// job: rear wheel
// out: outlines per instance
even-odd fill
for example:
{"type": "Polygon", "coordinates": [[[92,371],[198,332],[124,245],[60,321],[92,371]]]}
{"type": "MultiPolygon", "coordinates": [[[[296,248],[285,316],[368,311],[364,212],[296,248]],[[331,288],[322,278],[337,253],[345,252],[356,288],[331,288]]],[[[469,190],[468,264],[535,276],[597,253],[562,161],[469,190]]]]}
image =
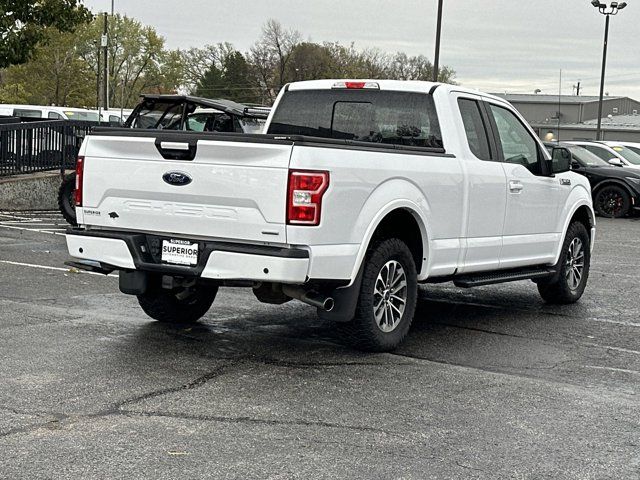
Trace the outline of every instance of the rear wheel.
{"type": "Polygon", "coordinates": [[[140,306],[148,316],[160,322],[169,323],[188,324],[196,322],[207,313],[216,297],[218,286],[205,286],[196,284],[190,287],[185,287],[169,290],[158,287],[152,287],[144,294],[137,296],[140,306]]]}
{"type": "Polygon", "coordinates": [[[410,250],[404,242],[395,238],[377,241],[369,250],[365,259],[362,282],[355,316],[352,322],[344,325],[355,348],[371,351],[390,351],[397,347],[408,333],[415,311],[417,296],[417,275],[414,260],[410,250]]]}
{"type": "Polygon", "coordinates": [[[556,267],[556,272],[551,279],[538,282],[538,289],[541,296],[546,302],[554,304],[566,304],[573,303],[579,300],[583,293],[589,276],[590,262],[590,237],[585,225],[579,222],[574,222],[569,226],[558,263],[556,267]]]}
{"type": "Polygon", "coordinates": [[[71,225],[75,226],[77,225],[77,221],[75,209],[75,201],[74,197],[75,191],[75,181],[76,175],[73,173],[65,176],[59,188],[58,195],[58,207],[65,220],[71,225]]]}
{"type": "Polygon", "coordinates": [[[631,200],[627,191],[621,187],[614,185],[609,185],[601,188],[596,195],[594,201],[594,208],[599,215],[610,218],[619,218],[628,214],[631,207],[631,200]]]}

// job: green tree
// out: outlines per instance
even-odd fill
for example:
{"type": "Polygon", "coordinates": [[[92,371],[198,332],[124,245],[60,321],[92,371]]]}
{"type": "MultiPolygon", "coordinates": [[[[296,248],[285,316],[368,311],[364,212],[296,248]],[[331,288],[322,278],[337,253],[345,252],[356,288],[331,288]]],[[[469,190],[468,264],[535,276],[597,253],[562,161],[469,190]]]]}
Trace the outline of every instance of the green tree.
{"type": "Polygon", "coordinates": [[[0,68],[5,68],[11,65],[26,63],[31,56],[38,44],[46,39],[47,35],[46,31],[48,27],[53,27],[63,32],[70,32],[80,25],[89,21],[92,17],[91,13],[82,5],[80,0],[0,0],[0,63],[0,68]]]}
{"type": "Polygon", "coordinates": [[[315,79],[331,78],[336,76],[338,69],[331,54],[331,50],[325,46],[309,42],[304,42],[295,46],[292,51],[286,66],[285,73],[285,81],[297,81],[315,79]]]}
{"type": "Polygon", "coordinates": [[[212,98],[220,97],[225,89],[225,85],[222,71],[213,63],[196,85],[195,94],[198,96],[212,98]]]}
{"type": "Polygon", "coordinates": [[[235,51],[227,56],[224,62],[223,78],[225,86],[224,97],[242,103],[256,103],[260,102],[260,97],[255,86],[250,83],[250,68],[244,56],[239,51],[235,51]]]}
{"type": "MultiPolygon", "coordinates": [[[[117,14],[109,19],[107,56],[108,60],[109,92],[109,106],[131,106],[136,104],[140,93],[154,92],[161,93],[178,88],[181,80],[175,85],[167,86],[163,74],[163,64],[168,58],[173,59],[164,48],[164,40],[153,27],[146,26],[134,19],[117,14]]],[[[97,75],[98,49],[103,28],[101,19],[97,19],[78,34],[78,54],[97,75]]]]}
{"type": "Polygon", "coordinates": [[[46,40],[37,46],[30,61],[24,64],[12,66],[6,70],[0,92],[0,101],[7,103],[24,103],[67,106],[91,106],[95,104],[95,87],[96,79],[94,74],[88,66],[77,54],[75,47],[75,34],[60,32],[51,28],[47,33],[46,40]]]}
{"type": "Polygon", "coordinates": [[[202,48],[191,48],[187,50],[178,50],[182,60],[184,87],[189,91],[195,91],[198,84],[212,66],[222,71],[224,67],[227,57],[236,51],[234,47],[229,43],[219,43],[215,45],[206,45],[202,48]]]}
{"type": "Polygon", "coordinates": [[[250,74],[249,65],[240,51],[233,50],[226,53],[219,67],[217,61],[211,64],[209,68],[198,82],[195,88],[195,94],[199,96],[210,98],[223,98],[243,103],[253,103],[259,101],[259,95],[256,94],[255,87],[250,84],[250,74]]]}

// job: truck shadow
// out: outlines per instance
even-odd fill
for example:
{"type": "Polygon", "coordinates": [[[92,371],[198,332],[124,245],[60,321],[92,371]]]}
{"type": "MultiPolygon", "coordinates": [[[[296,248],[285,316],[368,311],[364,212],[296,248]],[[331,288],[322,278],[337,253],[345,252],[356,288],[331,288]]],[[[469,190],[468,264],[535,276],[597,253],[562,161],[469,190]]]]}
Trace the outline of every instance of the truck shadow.
{"type": "MultiPolygon", "coordinates": [[[[339,325],[317,319],[313,308],[293,303],[286,306],[259,306],[236,315],[225,315],[214,307],[201,323],[190,326],[152,322],[142,325],[133,335],[131,340],[141,355],[172,357],[177,361],[186,354],[215,359],[230,359],[261,357],[293,362],[308,361],[314,362],[341,359],[357,359],[374,355],[360,352],[350,345],[339,325]]],[[[516,338],[518,343],[549,334],[565,327],[570,329],[575,317],[581,315],[582,306],[556,307],[545,305],[534,292],[513,292],[507,297],[495,297],[492,290],[462,296],[457,292],[421,287],[414,323],[406,339],[396,353],[428,359],[441,359],[445,350],[447,359],[458,354],[481,355],[489,349],[500,351],[501,344],[511,349],[516,338]]]]}

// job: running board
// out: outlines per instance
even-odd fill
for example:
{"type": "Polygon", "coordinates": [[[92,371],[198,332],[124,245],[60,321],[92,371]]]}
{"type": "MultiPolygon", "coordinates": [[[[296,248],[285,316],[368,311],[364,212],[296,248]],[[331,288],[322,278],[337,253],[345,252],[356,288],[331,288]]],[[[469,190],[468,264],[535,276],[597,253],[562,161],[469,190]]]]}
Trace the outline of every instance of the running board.
{"type": "Polygon", "coordinates": [[[82,261],[78,262],[72,261],[67,261],[63,263],[70,267],[86,271],[108,275],[118,268],[111,265],[99,263],[100,262],[82,261]]]}
{"type": "Polygon", "coordinates": [[[454,279],[454,284],[459,287],[466,288],[517,281],[542,278],[550,276],[557,272],[552,268],[548,266],[543,268],[536,268],[487,272],[482,272],[477,274],[463,275],[454,279]]]}

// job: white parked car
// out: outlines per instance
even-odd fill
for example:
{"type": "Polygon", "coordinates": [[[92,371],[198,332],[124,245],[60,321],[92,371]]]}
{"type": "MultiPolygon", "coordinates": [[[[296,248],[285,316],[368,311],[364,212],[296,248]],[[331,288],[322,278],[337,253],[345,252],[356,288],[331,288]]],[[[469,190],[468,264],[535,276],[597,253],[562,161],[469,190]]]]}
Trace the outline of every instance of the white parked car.
{"type": "Polygon", "coordinates": [[[631,142],[624,141],[620,142],[617,142],[618,144],[628,148],[629,149],[639,155],[640,155],[640,143],[635,142],[631,142]]]}
{"type": "Polygon", "coordinates": [[[8,104],[0,104],[0,115],[3,116],[38,118],[45,120],[70,120],[93,121],[97,122],[99,118],[98,112],[80,108],[50,106],[30,105],[8,104]]]}
{"type": "Polygon", "coordinates": [[[610,164],[616,166],[640,169],[640,153],[635,152],[630,148],[626,146],[622,142],[606,141],[571,141],[566,143],[578,145],[584,148],[610,164]]]}
{"type": "Polygon", "coordinates": [[[101,122],[107,122],[111,124],[124,124],[131,113],[132,113],[133,109],[124,109],[114,108],[107,110],[100,110],[101,122]]]}
{"type": "Polygon", "coordinates": [[[314,306],[324,318],[349,324],[350,337],[359,348],[381,352],[395,348],[407,334],[416,308],[418,282],[453,282],[462,288],[519,280],[533,280],[544,300],[554,303],[572,303],[582,297],[588,278],[595,226],[589,182],[585,177],[571,171],[566,149],[554,149],[551,156],[523,118],[506,100],[456,86],[426,82],[321,80],[288,84],[282,89],[268,119],[264,135],[164,130],[97,130],[86,138],[79,153],[76,198],[78,227],[67,232],[67,246],[75,267],[106,273],[119,270],[121,292],[136,295],[141,307],[150,317],[163,322],[196,322],[209,310],[220,286],[250,286],[259,301],[278,304],[295,298],[314,306]]]}

